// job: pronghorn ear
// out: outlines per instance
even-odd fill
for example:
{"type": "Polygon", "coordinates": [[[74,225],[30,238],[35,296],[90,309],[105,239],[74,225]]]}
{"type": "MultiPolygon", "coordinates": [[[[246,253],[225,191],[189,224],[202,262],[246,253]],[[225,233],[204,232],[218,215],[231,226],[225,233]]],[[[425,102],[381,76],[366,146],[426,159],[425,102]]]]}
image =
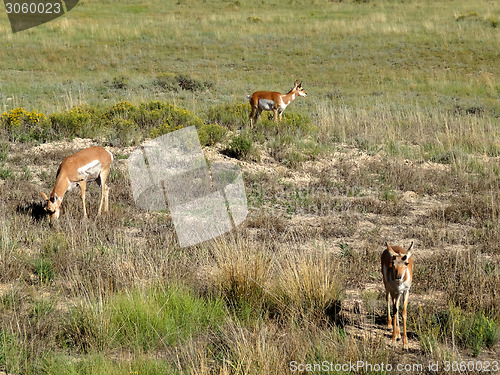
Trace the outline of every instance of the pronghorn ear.
{"type": "Polygon", "coordinates": [[[298,80],[295,80],[294,85],[296,87],[300,86],[298,84],[298,80]]]}
{"type": "Polygon", "coordinates": [[[387,249],[392,256],[397,256],[396,252],[392,249],[388,243],[387,241],[386,243],[387,249]]]}
{"type": "Polygon", "coordinates": [[[411,259],[410,258],[412,255],[412,253],[409,249],[406,255],[406,259],[402,259],[405,260],[411,259]]]}
{"type": "Polygon", "coordinates": [[[407,248],[407,252],[411,252],[409,251],[411,250],[413,245],[413,241],[412,241],[408,249],[407,248]]]}
{"type": "Polygon", "coordinates": [[[44,192],[40,192],[40,194],[45,201],[48,201],[49,199],[45,193],[44,192]]]}

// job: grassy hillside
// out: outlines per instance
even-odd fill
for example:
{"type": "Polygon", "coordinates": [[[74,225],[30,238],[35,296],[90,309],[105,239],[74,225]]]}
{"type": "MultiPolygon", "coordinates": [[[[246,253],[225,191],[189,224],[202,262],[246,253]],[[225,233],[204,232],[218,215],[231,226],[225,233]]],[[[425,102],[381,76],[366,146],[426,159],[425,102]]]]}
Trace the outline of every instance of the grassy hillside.
{"type": "Polygon", "coordinates": [[[80,103],[101,104],[106,100],[117,102],[125,99],[133,102],[161,98],[178,101],[195,111],[210,104],[242,99],[255,89],[287,90],[295,77],[303,80],[314,98],[302,105],[313,111],[319,103],[332,102],[366,107],[381,102],[401,106],[427,106],[451,109],[456,107],[481,107],[487,112],[500,113],[498,101],[499,51],[498,31],[499,5],[492,1],[431,3],[422,1],[369,1],[365,2],[291,1],[276,0],[257,3],[236,1],[145,2],[83,1],[66,17],[22,33],[11,34],[5,16],[0,25],[3,55],[0,67],[3,77],[0,88],[3,109],[19,106],[48,111],[80,103]],[[197,94],[166,92],[154,84],[156,77],[166,73],[181,74],[211,83],[211,91],[197,94]]]}
{"type": "MultiPolygon", "coordinates": [[[[62,19],[12,35],[6,16],[0,18],[1,49],[0,120],[0,373],[25,374],[296,374],[306,364],[340,365],[360,361],[371,365],[392,364],[392,373],[447,373],[445,360],[476,367],[500,358],[500,267],[500,82],[500,5],[493,1],[266,1],[171,1],[83,1],[62,19]],[[239,164],[243,172],[250,212],[246,221],[232,233],[190,248],[180,249],[169,212],[144,212],[133,203],[127,168],[128,154],[144,140],[187,125],[196,125],[208,161],[239,164]],[[66,156],[89,145],[104,145],[116,155],[110,176],[110,213],[96,219],[99,189],[91,183],[87,194],[88,220],[83,220],[79,192],[67,193],[60,222],[50,229],[38,193],[51,191],[59,163],[66,156]],[[379,260],[385,242],[406,247],[414,241],[415,271],[408,312],[410,351],[391,347],[379,260]],[[284,113],[284,122],[276,125],[264,116],[249,130],[247,94],[260,89],[287,91],[296,79],[300,79],[309,96],[296,99],[284,113]],[[428,367],[438,362],[438,372],[428,367]]],[[[356,372],[363,374],[387,373],[365,365],[356,372]]],[[[339,373],[315,367],[301,373],[339,373]]]]}

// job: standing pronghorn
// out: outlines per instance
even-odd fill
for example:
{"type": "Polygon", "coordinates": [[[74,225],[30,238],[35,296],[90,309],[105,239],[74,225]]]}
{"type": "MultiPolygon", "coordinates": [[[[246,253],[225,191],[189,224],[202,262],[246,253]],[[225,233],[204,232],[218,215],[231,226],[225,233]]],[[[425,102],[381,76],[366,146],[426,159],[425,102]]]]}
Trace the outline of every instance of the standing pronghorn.
{"type": "Polygon", "coordinates": [[[102,147],[90,147],[67,157],[63,160],[58,169],[56,176],[56,182],[49,199],[43,191],[41,194],[46,203],[45,210],[49,213],[50,223],[59,218],[61,204],[66,192],[70,190],[77,185],[80,185],[84,217],[87,217],[85,201],[85,194],[87,181],[95,180],[101,187],[101,200],[98,212],[98,217],[101,213],[101,210],[104,202],[104,211],[108,211],[108,202],[109,188],[106,184],[106,180],[110,170],[110,166],[114,156],[108,151],[102,147]]]}
{"type": "Polygon", "coordinates": [[[406,327],[408,298],[413,276],[413,262],[411,255],[412,242],[407,251],[398,246],[391,247],[386,243],[387,249],[382,253],[381,260],[381,269],[383,276],[383,281],[385,286],[388,316],[388,328],[392,326],[393,330],[392,342],[395,347],[397,339],[401,338],[398,314],[399,308],[400,297],[403,296],[403,310],[402,314],[403,318],[403,348],[408,349],[407,331],[406,327]],[[393,320],[391,319],[390,302],[389,295],[392,299],[393,307],[393,320]]]}
{"type": "Polygon", "coordinates": [[[259,116],[263,110],[274,112],[274,121],[277,122],[279,117],[279,121],[281,121],[283,112],[288,105],[298,96],[307,96],[307,94],[302,87],[302,82],[298,83],[297,79],[292,89],[286,94],[282,94],[278,92],[260,91],[255,92],[249,97],[251,106],[250,121],[250,125],[253,126],[253,123],[256,122],[259,116]]]}

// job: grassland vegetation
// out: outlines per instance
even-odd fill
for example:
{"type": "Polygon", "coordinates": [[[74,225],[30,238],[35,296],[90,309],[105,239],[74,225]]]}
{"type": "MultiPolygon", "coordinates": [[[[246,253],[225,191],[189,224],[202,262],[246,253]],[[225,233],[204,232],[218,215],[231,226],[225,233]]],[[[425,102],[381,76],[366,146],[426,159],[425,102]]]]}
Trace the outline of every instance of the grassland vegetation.
{"type": "Polygon", "coordinates": [[[499,4],[488,1],[293,1],[192,1],[135,3],[85,0],[63,18],[20,33],[10,34],[6,18],[0,21],[4,54],[0,60],[0,137],[0,371],[19,374],[154,374],[177,373],[218,374],[289,374],[291,363],[366,361],[370,363],[425,363],[447,360],[490,360],[499,358],[500,286],[500,165],[499,4]],[[242,168],[250,212],[246,222],[230,233],[190,248],[180,248],[169,212],[146,212],[135,206],[127,172],[127,155],[145,140],[188,126],[195,126],[208,160],[236,163],[242,168]],[[49,228],[38,192],[51,190],[60,160],[78,149],[97,144],[109,148],[116,157],[109,178],[110,212],[96,219],[100,190],[91,184],[87,191],[89,219],[82,219],[79,193],[67,193],[60,222],[49,228]],[[409,353],[390,348],[390,331],[383,331],[386,311],[378,262],[385,242],[402,246],[415,242],[415,270],[408,309],[409,353]],[[285,91],[296,78],[303,81],[309,97],[292,102],[278,125],[265,112],[250,130],[246,95],[258,90],[285,91]]]}

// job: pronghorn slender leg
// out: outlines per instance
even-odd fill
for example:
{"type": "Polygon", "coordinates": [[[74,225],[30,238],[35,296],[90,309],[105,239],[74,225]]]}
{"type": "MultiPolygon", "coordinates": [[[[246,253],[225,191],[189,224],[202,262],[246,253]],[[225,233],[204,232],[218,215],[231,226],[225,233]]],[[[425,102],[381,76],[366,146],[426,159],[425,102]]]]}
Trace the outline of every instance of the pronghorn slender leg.
{"type": "Polygon", "coordinates": [[[86,180],[84,180],[77,183],[79,184],[81,191],[81,196],[83,207],[83,213],[85,218],[87,217],[86,206],[85,198],[86,188],[86,180]]]}
{"type": "Polygon", "coordinates": [[[255,123],[256,119],[255,116],[257,112],[257,108],[253,106],[252,105],[251,110],[249,117],[250,121],[250,125],[252,128],[254,121],[255,123]]]}
{"type": "Polygon", "coordinates": [[[108,210],[108,199],[109,189],[107,185],[106,184],[106,180],[109,173],[109,170],[103,170],[100,175],[99,177],[99,181],[101,186],[101,200],[97,215],[99,216],[101,213],[103,205],[104,203],[104,211],[107,212],[108,210]]]}
{"type": "Polygon", "coordinates": [[[282,113],[284,112],[279,112],[279,122],[283,121],[282,120],[282,113]]]}
{"type": "Polygon", "coordinates": [[[387,310],[388,316],[388,322],[387,324],[388,328],[392,328],[391,308],[391,297],[389,292],[387,290],[386,293],[387,310]]]}
{"type": "Polygon", "coordinates": [[[104,210],[106,212],[108,212],[109,208],[109,190],[110,190],[109,186],[105,184],[105,193],[104,210]]]}
{"type": "Polygon", "coordinates": [[[274,114],[274,121],[275,123],[278,122],[278,110],[274,108],[273,110],[274,114]]]}
{"type": "Polygon", "coordinates": [[[399,307],[399,303],[400,295],[399,295],[395,298],[393,298],[393,335],[392,339],[393,343],[393,346],[396,346],[396,342],[399,337],[400,339],[399,319],[398,313],[399,307]]]}
{"type": "Polygon", "coordinates": [[[402,314],[403,318],[403,347],[404,349],[408,349],[407,329],[406,327],[407,319],[407,307],[409,294],[409,290],[408,289],[405,293],[404,298],[404,305],[402,314]]]}

